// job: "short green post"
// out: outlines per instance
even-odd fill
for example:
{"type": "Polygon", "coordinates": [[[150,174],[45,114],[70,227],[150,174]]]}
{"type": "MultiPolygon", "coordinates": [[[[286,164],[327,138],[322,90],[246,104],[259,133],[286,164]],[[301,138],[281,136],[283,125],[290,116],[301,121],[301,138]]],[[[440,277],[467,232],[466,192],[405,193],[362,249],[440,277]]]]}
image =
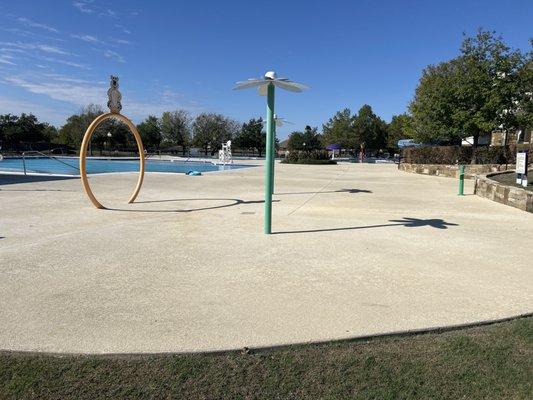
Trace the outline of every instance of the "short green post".
{"type": "Polygon", "coordinates": [[[464,196],[464,184],[465,166],[463,165],[462,164],[459,168],[459,191],[458,195],[462,196],[463,194],[464,196]]]}
{"type": "Polygon", "coordinates": [[[273,182],[273,172],[274,156],[273,152],[274,146],[274,95],[275,87],[271,82],[267,87],[267,98],[266,145],[265,172],[265,191],[264,222],[264,234],[271,234],[272,230],[271,228],[272,222],[272,204],[273,182]]]}

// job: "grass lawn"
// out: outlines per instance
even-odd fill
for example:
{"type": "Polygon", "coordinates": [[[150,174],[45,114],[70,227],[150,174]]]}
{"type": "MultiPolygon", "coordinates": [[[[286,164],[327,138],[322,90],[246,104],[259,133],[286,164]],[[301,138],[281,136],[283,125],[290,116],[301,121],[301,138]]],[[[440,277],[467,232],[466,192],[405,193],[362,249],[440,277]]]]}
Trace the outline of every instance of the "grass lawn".
{"type": "Polygon", "coordinates": [[[120,356],[57,356],[2,352],[0,356],[0,399],[107,399],[112,398],[147,399],[398,399],[533,399],[533,316],[496,324],[446,332],[314,345],[294,346],[271,350],[217,354],[120,356]]]}

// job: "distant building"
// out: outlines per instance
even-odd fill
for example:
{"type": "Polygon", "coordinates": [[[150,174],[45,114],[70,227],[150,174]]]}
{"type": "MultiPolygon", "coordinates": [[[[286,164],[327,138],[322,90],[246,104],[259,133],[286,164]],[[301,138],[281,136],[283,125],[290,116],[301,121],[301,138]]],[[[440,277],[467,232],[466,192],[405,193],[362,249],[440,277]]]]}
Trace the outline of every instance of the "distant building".
{"type": "MultiPolygon", "coordinates": [[[[517,143],[531,143],[532,134],[532,130],[521,131],[513,132],[508,132],[501,130],[497,130],[488,135],[480,136],[478,142],[479,145],[502,146],[506,144],[508,145],[517,143]]],[[[462,140],[462,146],[473,146],[473,136],[466,138],[462,140]]]]}

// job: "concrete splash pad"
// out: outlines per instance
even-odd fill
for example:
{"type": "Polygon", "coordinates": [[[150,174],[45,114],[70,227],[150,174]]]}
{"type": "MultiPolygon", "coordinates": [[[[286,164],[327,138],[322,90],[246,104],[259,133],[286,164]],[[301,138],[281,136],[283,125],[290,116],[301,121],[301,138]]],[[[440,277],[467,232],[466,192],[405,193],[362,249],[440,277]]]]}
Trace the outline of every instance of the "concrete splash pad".
{"type": "MultiPolygon", "coordinates": [[[[398,171],[394,165],[340,164],[336,166],[277,165],[273,226],[276,235],[262,235],[262,167],[191,177],[174,174],[148,174],[137,203],[129,205],[121,203],[135,184],[136,174],[114,174],[91,177],[91,185],[103,203],[114,210],[96,210],[87,202],[78,179],[9,184],[0,177],[0,206],[2,210],[0,229],[0,349],[76,353],[122,353],[206,351],[318,341],[459,324],[529,313],[533,308],[533,245],[533,215],[473,196],[456,197],[457,182],[453,179],[414,175],[398,171]]],[[[467,182],[467,194],[472,192],[471,182],[467,182]]]]}

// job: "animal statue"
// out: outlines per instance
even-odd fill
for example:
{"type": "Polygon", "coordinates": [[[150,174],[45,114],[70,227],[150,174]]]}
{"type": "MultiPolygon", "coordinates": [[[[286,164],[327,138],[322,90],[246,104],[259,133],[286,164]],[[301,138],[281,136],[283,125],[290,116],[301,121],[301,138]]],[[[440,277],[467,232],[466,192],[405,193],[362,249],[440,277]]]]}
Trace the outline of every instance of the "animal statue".
{"type": "Polygon", "coordinates": [[[121,109],[122,109],[121,100],[122,97],[120,91],[118,90],[119,86],[119,77],[111,75],[110,78],[110,87],[107,93],[108,97],[108,101],[107,105],[109,108],[111,113],[120,113],[121,109]]]}

